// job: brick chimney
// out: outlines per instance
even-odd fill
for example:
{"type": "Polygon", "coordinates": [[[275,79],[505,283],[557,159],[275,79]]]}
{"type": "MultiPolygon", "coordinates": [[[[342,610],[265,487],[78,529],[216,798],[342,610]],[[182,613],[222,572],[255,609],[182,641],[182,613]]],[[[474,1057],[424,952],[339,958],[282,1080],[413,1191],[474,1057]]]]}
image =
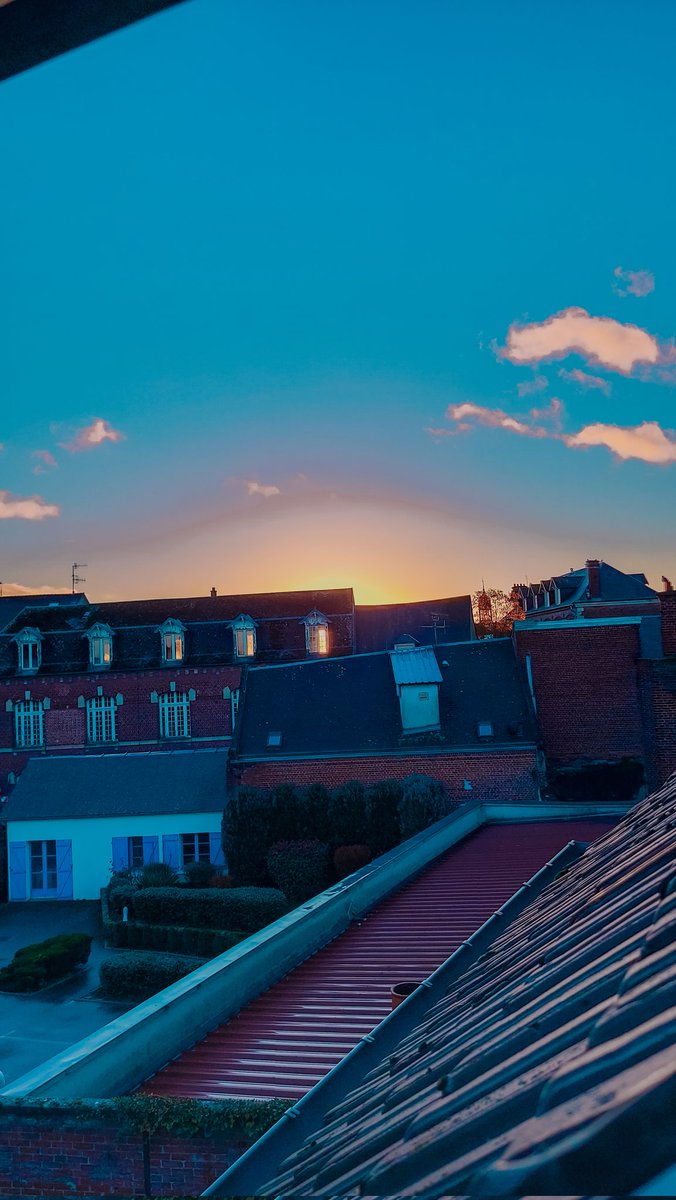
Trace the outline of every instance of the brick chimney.
{"type": "Polygon", "coordinates": [[[588,559],[585,564],[587,569],[589,585],[589,595],[591,599],[596,599],[600,598],[601,591],[600,586],[600,561],[597,559],[588,559]]]}
{"type": "Polygon", "coordinates": [[[211,598],[216,598],[217,596],[217,591],[215,587],[212,587],[210,593],[211,598]]]}

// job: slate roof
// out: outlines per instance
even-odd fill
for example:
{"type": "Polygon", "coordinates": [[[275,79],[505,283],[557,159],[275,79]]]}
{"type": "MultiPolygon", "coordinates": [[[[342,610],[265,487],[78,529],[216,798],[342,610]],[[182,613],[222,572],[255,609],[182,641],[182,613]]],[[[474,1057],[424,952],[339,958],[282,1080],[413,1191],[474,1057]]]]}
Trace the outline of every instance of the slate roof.
{"type": "Polygon", "coordinates": [[[404,634],[412,635],[421,645],[436,644],[471,640],[475,636],[470,595],[416,602],[376,605],[357,605],[355,609],[355,625],[356,647],[358,653],[367,653],[391,649],[395,639],[404,634]]]}
{"type": "Polygon", "coordinates": [[[96,624],[108,624],[114,632],[112,669],[152,669],[162,665],[159,626],[169,618],[179,619],[185,626],[185,666],[190,667],[231,664],[235,661],[232,631],[228,624],[242,613],[252,616],[257,626],[256,661],[294,660],[306,657],[305,628],[301,619],[316,608],[328,618],[332,654],[351,653],[354,648],[354,606],[352,588],[325,590],[142,600],[84,605],[75,611],[50,607],[23,608],[0,636],[0,675],[16,674],[17,658],[12,636],[26,626],[34,627],[47,635],[42,645],[42,663],[39,675],[87,671],[89,666],[86,631],[96,624]]]}
{"type": "Polygon", "coordinates": [[[104,817],[137,815],[197,813],[222,811],[225,803],[227,750],[182,750],[178,751],[123,754],[79,755],[29,759],[10,797],[1,813],[6,821],[104,817]]]}
{"type": "MultiPolygon", "coordinates": [[[[676,1163],[676,872],[675,867],[676,775],[666,786],[637,806],[540,895],[459,979],[385,1060],[329,1113],[323,1126],[279,1168],[270,1163],[275,1178],[262,1187],[264,1195],[349,1197],[546,1196],[628,1195],[676,1163]]],[[[403,1027],[406,1017],[404,1005],[398,1010],[403,1027]]]]}
{"type": "MultiPolygon", "coordinates": [[[[337,753],[388,751],[402,747],[400,709],[389,653],[350,656],[274,667],[249,669],[244,702],[240,707],[237,755],[243,759],[287,755],[323,755],[337,753]],[[277,751],[267,747],[268,732],[282,732],[282,747],[277,751]]],[[[488,744],[535,742],[536,735],[521,669],[516,660],[511,638],[436,647],[433,652],[442,676],[439,693],[441,747],[478,747],[487,744],[477,736],[477,721],[492,721],[495,738],[488,744]]]]}
{"type": "Polygon", "coordinates": [[[637,601],[648,602],[658,599],[658,593],[647,585],[647,581],[644,573],[625,573],[601,560],[598,566],[598,595],[589,597],[589,570],[587,566],[532,584],[516,584],[516,589],[524,596],[531,590],[541,591],[551,584],[555,584],[560,594],[560,604],[551,608],[565,606],[576,602],[597,603],[625,601],[637,601]]]}
{"type": "MultiPolygon", "coordinates": [[[[0,631],[7,629],[25,609],[45,609],[49,612],[54,612],[53,606],[65,607],[71,609],[75,606],[82,606],[88,603],[86,596],[82,593],[56,593],[52,594],[36,594],[17,596],[0,596],[0,631]]],[[[27,619],[21,622],[21,627],[32,623],[27,619]]],[[[62,622],[65,616],[59,612],[59,618],[62,622]]]]}

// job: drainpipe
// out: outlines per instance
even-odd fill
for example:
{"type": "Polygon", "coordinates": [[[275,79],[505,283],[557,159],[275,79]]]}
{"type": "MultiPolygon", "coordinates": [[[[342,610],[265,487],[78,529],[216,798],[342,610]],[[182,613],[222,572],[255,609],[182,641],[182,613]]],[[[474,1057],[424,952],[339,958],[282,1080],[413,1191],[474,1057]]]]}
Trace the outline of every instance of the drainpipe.
{"type": "Polygon", "coordinates": [[[560,872],[583,854],[588,843],[571,841],[530,879],[409,996],[368,1034],[322,1079],[203,1193],[203,1197],[222,1197],[270,1195],[262,1190],[279,1172],[280,1166],[322,1123],[327,1112],[339,1102],[415,1028],[449,988],[523,910],[560,872]]]}

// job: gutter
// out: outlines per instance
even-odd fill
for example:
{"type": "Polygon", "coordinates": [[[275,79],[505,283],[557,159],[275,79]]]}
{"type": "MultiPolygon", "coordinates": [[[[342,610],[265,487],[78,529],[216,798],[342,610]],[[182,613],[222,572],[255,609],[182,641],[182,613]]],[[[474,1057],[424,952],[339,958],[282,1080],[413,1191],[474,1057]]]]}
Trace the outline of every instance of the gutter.
{"type": "Polygon", "coordinates": [[[270,1196],[268,1185],[278,1174],[282,1163],[299,1148],[308,1136],[319,1128],[328,1112],[340,1101],[417,1026],[448,989],[524,909],[566,867],[577,860],[585,851],[587,844],[572,840],[530,879],[409,996],[372,1031],[363,1037],[346,1056],[203,1193],[203,1197],[270,1196]]]}

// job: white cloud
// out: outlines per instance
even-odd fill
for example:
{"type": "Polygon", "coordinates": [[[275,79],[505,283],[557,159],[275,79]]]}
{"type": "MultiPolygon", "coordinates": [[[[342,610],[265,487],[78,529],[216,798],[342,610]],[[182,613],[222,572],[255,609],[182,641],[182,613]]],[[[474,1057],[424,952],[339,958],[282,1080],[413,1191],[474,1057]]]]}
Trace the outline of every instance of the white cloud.
{"type": "Polygon", "coordinates": [[[28,586],[14,582],[6,583],[2,583],[2,594],[6,596],[24,596],[59,593],[65,590],[63,587],[59,588],[52,585],[28,586]]]}
{"type": "Polygon", "coordinates": [[[653,366],[662,362],[662,353],[657,339],[638,326],[621,323],[611,318],[590,316],[583,308],[571,307],[551,316],[544,321],[523,325],[513,324],[508,330],[506,346],[499,351],[500,356],[516,364],[534,363],[564,357],[576,352],[591,363],[604,366],[623,374],[630,374],[639,365],[653,366]]]}
{"type": "Polygon", "coordinates": [[[96,418],[88,426],[84,427],[76,433],[72,440],[66,443],[60,443],[71,452],[76,452],[91,449],[106,441],[117,442],[124,440],[125,436],[121,431],[115,429],[105,420],[101,418],[96,418]]]}
{"type": "Polygon", "coordinates": [[[257,494],[267,498],[281,494],[281,489],[275,485],[265,485],[253,480],[243,480],[248,495],[253,495],[257,494]]]}
{"type": "Polygon", "coordinates": [[[649,294],[654,290],[655,284],[654,273],[644,269],[635,271],[625,270],[618,266],[614,271],[614,276],[618,282],[613,285],[613,289],[619,296],[624,297],[631,295],[638,297],[643,297],[649,294]],[[626,285],[622,288],[620,284],[626,285]]]}
{"type": "Polygon", "coordinates": [[[32,452],[32,457],[40,460],[33,469],[33,474],[44,474],[48,468],[55,468],[59,465],[53,454],[48,450],[36,450],[32,452]]]}
{"type": "Polygon", "coordinates": [[[40,520],[50,517],[57,517],[60,511],[58,506],[48,504],[39,496],[25,498],[14,496],[9,492],[0,490],[0,520],[7,519],[40,520]]]}
{"type": "Polygon", "coordinates": [[[611,424],[594,424],[586,426],[574,435],[566,435],[564,439],[567,446],[581,448],[595,446],[605,446],[620,459],[625,460],[635,458],[649,463],[662,465],[676,462],[676,438],[671,437],[655,422],[644,422],[635,427],[624,427],[611,424]]]}

